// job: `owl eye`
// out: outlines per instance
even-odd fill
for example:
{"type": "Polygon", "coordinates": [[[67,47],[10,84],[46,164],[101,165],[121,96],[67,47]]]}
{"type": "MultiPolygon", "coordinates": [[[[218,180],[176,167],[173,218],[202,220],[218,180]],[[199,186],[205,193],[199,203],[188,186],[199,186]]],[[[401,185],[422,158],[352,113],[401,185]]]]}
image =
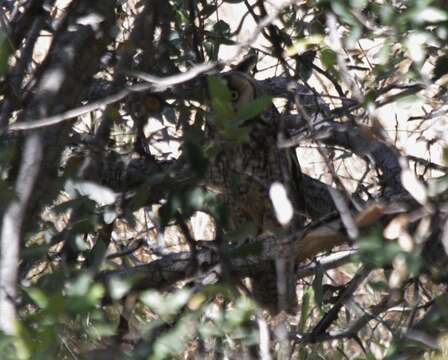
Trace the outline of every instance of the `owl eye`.
{"type": "Polygon", "coordinates": [[[234,101],[238,100],[240,95],[238,91],[234,90],[232,90],[231,93],[231,97],[232,101],[234,101]]]}

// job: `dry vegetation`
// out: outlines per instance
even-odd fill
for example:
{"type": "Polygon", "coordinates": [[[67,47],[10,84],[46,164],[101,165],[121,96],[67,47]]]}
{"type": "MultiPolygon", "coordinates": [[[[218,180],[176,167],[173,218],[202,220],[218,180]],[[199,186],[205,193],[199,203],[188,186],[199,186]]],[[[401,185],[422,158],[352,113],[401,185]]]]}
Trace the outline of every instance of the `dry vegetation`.
{"type": "MultiPolygon", "coordinates": [[[[0,354],[6,359],[162,359],[166,358],[399,359],[446,356],[448,255],[446,82],[448,78],[448,13],[441,1],[230,1],[174,0],[169,1],[5,0],[0,5],[0,354]],[[230,229],[225,217],[235,212],[209,184],[206,169],[214,166],[213,152],[226,151],[228,146],[244,149],[246,122],[234,128],[229,123],[242,115],[237,112],[229,117],[230,90],[213,83],[217,77],[234,73],[256,53],[256,68],[249,73],[256,91],[271,98],[277,110],[269,120],[279,125],[277,146],[296,155],[303,174],[296,194],[287,186],[289,197],[276,211],[277,220],[287,205],[295,206],[290,226],[254,232],[249,223],[230,229]],[[294,312],[282,307],[279,295],[279,313],[266,311],[254,295],[251,284],[272,268],[275,263],[278,290],[292,275],[298,300],[294,312]],[[221,131],[226,134],[224,145],[206,136],[219,118],[227,120],[221,131]],[[282,265],[293,258],[293,274],[282,265]],[[298,207],[292,195],[305,200],[298,207]]],[[[253,118],[263,119],[268,109],[252,101],[253,118]]]]}

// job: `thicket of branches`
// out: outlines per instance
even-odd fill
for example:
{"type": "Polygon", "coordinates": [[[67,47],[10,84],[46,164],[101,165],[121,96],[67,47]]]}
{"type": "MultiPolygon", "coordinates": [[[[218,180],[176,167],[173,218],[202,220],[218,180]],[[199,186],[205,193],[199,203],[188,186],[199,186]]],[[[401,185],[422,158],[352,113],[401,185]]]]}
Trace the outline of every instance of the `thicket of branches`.
{"type": "MultiPolygon", "coordinates": [[[[446,143],[448,138],[446,112],[448,13],[443,1],[400,1],[132,0],[124,1],[102,0],[4,0],[0,2],[0,349],[2,359],[23,359],[274,358],[376,358],[405,359],[443,352],[448,326],[448,243],[446,143]],[[204,174],[212,159],[203,131],[209,119],[226,115],[209,105],[226,99],[226,88],[209,93],[206,79],[229,69],[248,55],[258,54],[255,85],[276,104],[287,136],[278,139],[278,148],[295,149],[304,174],[303,184],[309,209],[304,228],[288,234],[272,232],[257,235],[245,230],[226,232],[226,215],[231,211],[204,184],[204,174]],[[254,301],[245,278],[258,275],[269,262],[283,255],[286,248],[296,260],[298,307],[294,314],[270,315],[254,301]]],[[[229,140],[238,143],[246,141],[237,128],[228,125],[229,140]]],[[[254,103],[252,116],[263,111],[259,103],[254,103]]]]}

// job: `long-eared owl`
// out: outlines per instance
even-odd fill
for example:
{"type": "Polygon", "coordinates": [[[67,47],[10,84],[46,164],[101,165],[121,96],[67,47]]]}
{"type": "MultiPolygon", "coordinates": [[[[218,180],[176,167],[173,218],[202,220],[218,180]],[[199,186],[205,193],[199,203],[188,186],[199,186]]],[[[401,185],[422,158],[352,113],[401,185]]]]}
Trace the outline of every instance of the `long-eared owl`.
{"type": "MultiPolygon", "coordinates": [[[[247,231],[247,225],[251,224],[255,235],[268,232],[285,231],[277,221],[269,194],[272,184],[279,182],[284,185],[288,192],[288,196],[292,203],[301,202],[302,176],[294,151],[279,149],[277,143],[280,126],[280,115],[272,104],[261,113],[238,124],[238,129],[243,135],[236,140],[217,127],[215,121],[207,125],[207,141],[214,146],[215,150],[210,158],[210,162],[206,178],[207,184],[211,190],[219,193],[228,211],[228,231],[236,230],[247,231]]],[[[285,274],[286,285],[282,301],[279,303],[277,273],[275,262],[271,260],[262,272],[251,278],[251,286],[255,300],[264,308],[275,314],[280,309],[290,311],[297,305],[295,279],[291,274],[285,274]]],[[[252,76],[244,72],[233,70],[218,76],[230,91],[234,114],[244,107],[254,103],[255,99],[263,95],[252,76]]],[[[230,118],[225,121],[235,121],[230,118]]]]}

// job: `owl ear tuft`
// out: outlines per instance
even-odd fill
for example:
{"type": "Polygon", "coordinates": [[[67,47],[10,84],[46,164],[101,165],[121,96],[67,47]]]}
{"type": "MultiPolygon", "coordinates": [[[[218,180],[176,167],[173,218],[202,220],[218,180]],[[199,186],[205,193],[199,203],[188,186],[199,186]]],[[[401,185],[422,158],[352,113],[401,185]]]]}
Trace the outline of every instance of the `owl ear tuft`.
{"type": "Polygon", "coordinates": [[[252,74],[254,71],[256,67],[258,60],[258,54],[255,50],[251,49],[245,57],[238,64],[233,67],[232,68],[233,71],[239,71],[248,74],[252,74]]]}

